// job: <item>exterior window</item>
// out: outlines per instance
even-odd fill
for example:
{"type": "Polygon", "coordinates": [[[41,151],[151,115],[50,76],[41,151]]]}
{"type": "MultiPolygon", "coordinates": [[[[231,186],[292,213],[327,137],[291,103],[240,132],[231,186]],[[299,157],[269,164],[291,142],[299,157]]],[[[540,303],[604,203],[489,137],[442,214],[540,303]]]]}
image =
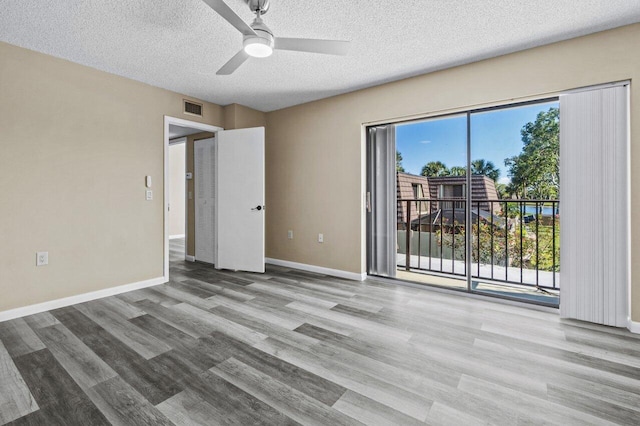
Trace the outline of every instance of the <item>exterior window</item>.
{"type": "MultiPolygon", "coordinates": [[[[464,199],[466,196],[466,184],[441,184],[438,188],[438,192],[439,198],[459,198],[464,199]]],[[[440,203],[440,209],[452,209],[454,206],[454,202],[450,201],[444,201],[440,203]]],[[[464,209],[464,201],[457,202],[456,200],[455,205],[455,209],[464,209]]]]}
{"type": "MultiPolygon", "coordinates": [[[[415,199],[421,199],[425,198],[423,190],[423,185],[418,183],[412,183],[413,194],[415,199]]],[[[416,201],[415,206],[418,216],[427,210],[426,202],[422,201],[416,201]]]]}
{"type": "Polygon", "coordinates": [[[413,183],[412,185],[413,193],[415,199],[420,199],[424,197],[423,194],[422,184],[413,183]]]}

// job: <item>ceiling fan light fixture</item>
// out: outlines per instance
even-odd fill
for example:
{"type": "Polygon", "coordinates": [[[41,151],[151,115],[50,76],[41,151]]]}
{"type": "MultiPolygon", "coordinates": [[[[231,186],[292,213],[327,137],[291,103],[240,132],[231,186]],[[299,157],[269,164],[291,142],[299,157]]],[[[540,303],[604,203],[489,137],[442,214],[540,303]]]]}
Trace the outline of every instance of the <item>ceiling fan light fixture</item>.
{"type": "Polygon", "coordinates": [[[273,43],[266,39],[259,37],[246,37],[243,42],[244,50],[249,56],[260,58],[264,58],[270,56],[273,52],[273,43]]]}

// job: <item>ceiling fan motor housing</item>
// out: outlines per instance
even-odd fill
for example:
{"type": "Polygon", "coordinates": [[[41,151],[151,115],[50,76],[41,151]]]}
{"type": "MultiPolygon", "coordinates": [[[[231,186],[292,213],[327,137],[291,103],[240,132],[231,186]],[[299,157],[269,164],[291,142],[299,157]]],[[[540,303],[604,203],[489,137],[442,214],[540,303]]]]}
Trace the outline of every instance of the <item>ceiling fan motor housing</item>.
{"type": "Polygon", "coordinates": [[[268,11],[270,4],[270,0],[246,0],[249,7],[251,11],[255,13],[259,12],[262,16],[263,15],[268,11]]]}

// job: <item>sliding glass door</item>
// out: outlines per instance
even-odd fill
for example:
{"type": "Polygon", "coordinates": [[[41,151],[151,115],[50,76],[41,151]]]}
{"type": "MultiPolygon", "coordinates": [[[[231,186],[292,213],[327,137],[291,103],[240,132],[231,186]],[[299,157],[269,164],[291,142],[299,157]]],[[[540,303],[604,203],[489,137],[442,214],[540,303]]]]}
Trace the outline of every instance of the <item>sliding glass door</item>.
{"type": "Polygon", "coordinates": [[[397,254],[398,278],[460,289],[466,289],[466,245],[463,231],[466,218],[465,179],[467,140],[466,113],[396,125],[397,162],[396,166],[397,182],[397,229],[398,239],[397,254]]]}
{"type": "Polygon", "coordinates": [[[377,127],[369,130],[368,151],[368,203],[369,273],[434,285],[554,306],[558,305],[559,239],[559,119],[557,98],[542,101],[465,112],[458,114],[377,127]],[[383,263],[380,259],[387,259],[385,270],[392,268],[387,261],[393,261],[396,269],[393,273],[377,273],[376,265],[383,263]],[[390,236],[392,226],[396,232],[377,249],[374,243],[380,241],[380,229],[390,236]],[[383,192],[375,182],[381,182],[382,162],[386,176],[383,192]],[[395,200],[390,188],[395,184],[395,200]],[[383,150],[387,158],[379,157],[383,150]],[[384,227],[379,220],[386,220],[384,227]]]}
{"type": "Polygon", "coordinates": [[[470,131],[471,213],[471,264],[470,277],[472,291],[556,306],[559,302],[559,252],[560,248],[559,171],[559,107],[557,99],[552,101],[474,111],[469,114],[470,131]]]}

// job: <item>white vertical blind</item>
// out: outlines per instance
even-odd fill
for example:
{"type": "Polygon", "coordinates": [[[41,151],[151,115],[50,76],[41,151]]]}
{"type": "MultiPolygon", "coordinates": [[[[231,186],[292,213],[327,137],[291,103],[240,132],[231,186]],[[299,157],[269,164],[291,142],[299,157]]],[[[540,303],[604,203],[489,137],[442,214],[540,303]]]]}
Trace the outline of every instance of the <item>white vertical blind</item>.
{"type": "Polygon", "coordinates": [[[368,274],[392,277],[396,277],[397,249],[397,203],[395,126],[388,125],[369,129],[369,135],[367,151],[368,173],[368,206],[367,237],[368,241],[367,258],[368,274]]]}
{"type": "Polygon", "coordinates": [[[629,170],[628,163],[629,141],[628,86],[623,85],[568,94],[560,97],[560,151],[561,265],[561,286],[560,316],[620,327],[628,324],[629,265],[629,170]]]}

